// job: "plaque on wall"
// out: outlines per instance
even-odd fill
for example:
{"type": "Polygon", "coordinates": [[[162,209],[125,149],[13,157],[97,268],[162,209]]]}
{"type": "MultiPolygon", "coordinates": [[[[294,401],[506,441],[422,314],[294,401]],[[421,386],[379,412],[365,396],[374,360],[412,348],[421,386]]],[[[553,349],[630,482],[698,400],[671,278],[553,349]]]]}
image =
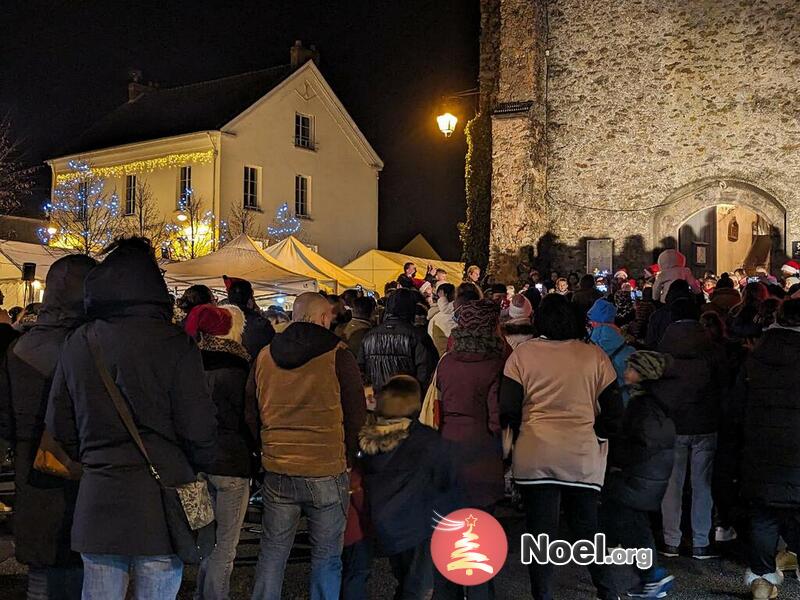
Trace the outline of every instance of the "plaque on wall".
{"type": "Polygon", "coordinates": [[[587,259],[586,266],[586,272],[591,274],[596,271],[609,273],[613,272],[613,239],[590,239],[586,241],[586,255],[587,259]]]}
{"type": "Polygon", "coordinates": [[[792,252],[792,259],[796,260],[800,259],[800,241],[793,241],[791,246],[792,252]]]}
{"type": "Polygon", "coordinates": [[[709,244],[704,242],[692,242],[693,250],[693,264],[696,266],[706,266],[707,262],[707,256],[709,244]]]}

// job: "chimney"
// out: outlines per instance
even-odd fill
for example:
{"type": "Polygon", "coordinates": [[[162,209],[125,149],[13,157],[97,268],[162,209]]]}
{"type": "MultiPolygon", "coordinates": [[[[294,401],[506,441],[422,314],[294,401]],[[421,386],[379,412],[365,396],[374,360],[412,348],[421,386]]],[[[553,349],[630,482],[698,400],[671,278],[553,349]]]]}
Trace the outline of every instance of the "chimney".
{"type": "Polygon", "coordinates": [[[295,70],[302,66],[311,59],[319,68],[320,64],[320,53],[313,44],[308,48],[304,48],[302,41],[297,40],[291,48],[290,51],[290,60],[292,69],[295,70]]]}
{"type": "Polygon", "coordinates": [[[138,69],[131,69],[128,73],[129,82],[128,85],[128,101],[131,102],[135,100],[145,93],[155,90],[158,86],[151,82],[146,84],[142,82],[142,71],[138,69]]]}

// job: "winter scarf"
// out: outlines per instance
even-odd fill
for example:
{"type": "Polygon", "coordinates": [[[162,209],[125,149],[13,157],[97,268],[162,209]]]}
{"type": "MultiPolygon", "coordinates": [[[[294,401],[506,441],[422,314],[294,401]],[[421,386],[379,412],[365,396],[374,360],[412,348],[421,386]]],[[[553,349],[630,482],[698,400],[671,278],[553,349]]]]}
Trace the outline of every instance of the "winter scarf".
{"type": "Polygon", "coordinates": [[[198,346],[201,351],[218,352],[223,352],[235,355],[243,359],[249,363],[251,359],[250,355],[246,350],[243,345],[233,340],[202,333],[199,334],[198,346]]]}

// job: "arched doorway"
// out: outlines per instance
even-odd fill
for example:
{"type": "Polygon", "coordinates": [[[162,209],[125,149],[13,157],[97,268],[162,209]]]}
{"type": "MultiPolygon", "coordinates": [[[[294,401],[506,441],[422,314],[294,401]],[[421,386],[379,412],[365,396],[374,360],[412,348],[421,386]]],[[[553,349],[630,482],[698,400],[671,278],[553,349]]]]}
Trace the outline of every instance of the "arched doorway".
{"type": "Polygon", "coordinates": [[[786,211],[774,196],[752,184],[738,180],[709,178],[692,183],[677,190],[666,199],[654,216],[654,238],[656,246],[662,248],[679,248],[687,258],[687,265],[700,277],[706,270],[720,273],[746,265],[749,271],[754,271],[756,266],[770,267],[785,256],[786,211]]]}

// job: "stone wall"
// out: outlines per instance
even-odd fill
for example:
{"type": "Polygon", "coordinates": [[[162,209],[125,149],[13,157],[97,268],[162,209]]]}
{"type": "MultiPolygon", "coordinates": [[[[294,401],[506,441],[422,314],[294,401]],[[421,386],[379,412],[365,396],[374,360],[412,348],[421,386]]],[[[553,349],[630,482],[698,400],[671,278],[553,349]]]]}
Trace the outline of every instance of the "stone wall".
{"type": "Polygon", "coordinates": [[[664,234],[654,220],[669,201],[669,214],[688,217],[708,200],[696,200],[694,192],[682,195],[675,192],[702,180],[724,180],[745,182],[787,209],[787,240],[800,239],[800,2],[793,0],[549,0],[548,5],[548,83],[547,87],[548,199],[549,218],[557,245],[555,254],[565,268],[581,268],[584,261],[582,240],[588,237],[614,237],[618,265],[641,266],[652,258],[651,250],[664,242],[654,236],[664,234]],[[659,206],[657,210],[635,211],[630,210],[659,206]]]}

